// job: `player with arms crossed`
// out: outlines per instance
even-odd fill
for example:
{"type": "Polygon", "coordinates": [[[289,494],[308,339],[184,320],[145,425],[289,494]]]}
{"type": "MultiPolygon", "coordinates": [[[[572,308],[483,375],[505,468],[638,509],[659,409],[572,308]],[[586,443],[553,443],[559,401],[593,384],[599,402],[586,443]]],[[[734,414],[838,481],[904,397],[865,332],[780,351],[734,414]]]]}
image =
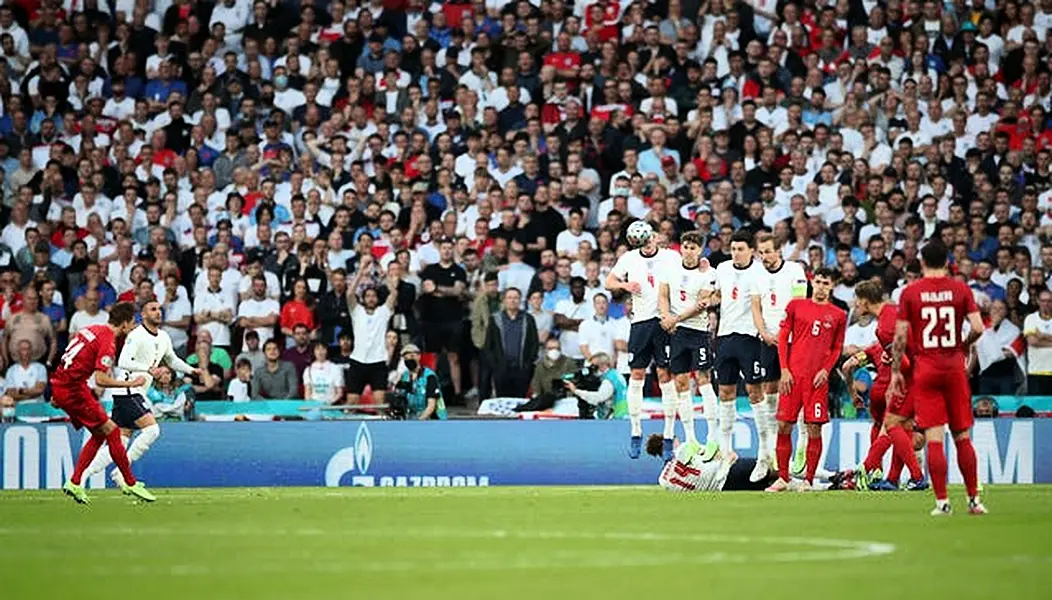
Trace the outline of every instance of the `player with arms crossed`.
{"type": "Polygon", "coordinates": [[[828,405],[829,390],[828,379],[840,357],[846,332],[847,314],[830,302],[831,293],[837,279],[836,271],[821,267],[814,272],[812,298],[792,300],[788,305],[779,336],[779,362],[787,368],[782,369],[780,383],[780,396],[777,414],[778,434],[776,447],[779,477],[766,491],[781,492],[791,489],[806,491],[811,489],[822,451],[821,426],[829,420],[828,405]],[[790,456],[792,452],[792,431],[802,408],[808,434],[804,483],[794,487],[790,484],[789,473],[790,456]]]}
{"type": "Polygon", "coordinates": [[[75,428],[85,427],[93,434],[79,453],[71,478],[64,484],[63,491],[79,503],[85,504],[90,501],[81,483],[83,474],[104,443],[108,444],[112,456],[124,478],[126,492],[150,503],[156,499],[133,475],[118,426],[111,420],[88,386],[88,380],[94,373],[96,386],[107,388],[133,388],[143,385],[145,379],[140,376],[128,381],[120,381],[109,374],[114,362],[116,337],[125,335],[135,327],[135,306],[131,303],[118,303],[110,309],[108,323],[88,326],[78,331],[70,341],[61,358],[59,366],[51,376],[52,404],[66,412],[75,428]]]}
{"type": "Polygon", "coordinates": [[[693,374],[701,394],[708,427],[706,437],[705,460],[710,460],[719,448],[716,439],[718,400],[710,381],[710,349],[708,305],[715,288],[715,270],[709,267],[708,261],[701,257],[703,238],[699,232],[691,231],[683,234],[680,241],[681,262],[673,268],[663,273],[659,285],[659,306],[662,326],[671,337],[669,364],[678,395],[679,416],[686,434],[685,443],[697,443],[693,422],[693,398],[691,390],[691,374],[693,374]]]}
{"type": "Polygon", "coordinates": [[[892,349],[891,380],[888,391],[889,396],[903,395],[906,389],[903,362],[907,347],[913,360],[913,375],[910,392],[914,398],[917,426],[925,432],[929,470],[936,500],[933,516],[949,515],[952,511],[948,500],[947,483],[948,464],[944,447],[945,429],[949,425],[957,451],[957,462],[966,486],[970,514],[979,515],[988,513],[978,496],[978,476],[976,455],[970,439],[970,429],[973,423],[970,389],[965,365],[968,348],[983,334],[984,326],[971,289],[964,283],[947,276],[947,248],[938,240],[933,240],[921,250],[922,278],[905,287],[900,298],[896,330],[892,349]],[[971,328],[966,337],[961,333],[966,318],[971,328]]]}
{"type": "Polygon", "coordinates": [[[678,253],[657,246],[655,233],[649,224],[643,221],[636,221],[629,225],[626,237],[629,245],[637,249],[624,252],[606,278],[606,289],[611,292],[626,291],[632,294],[631,326],[628,344],[630,375],[627,396],[628,411],[631,425],[630,458],[638,459],[642,449],[642,412],[644,379],[651,360],[655,361],[661,391],[664,416],[665,460],[672,458],[676,406],[678,397],[668,369],[668,334],[662,327],[659,317],[658,294],[658,275],[674,268],[680,263],[678,253]]]}
{"type": "MultiPolygon", "coordinates": [[[[893,447],[893,461],[888,481],[897,482],[903,464],[910,470],[910,480],[905,488],[914,492],[927,489],[920,463],[914,451],[911,433],[906,429],[914,416],[913,400],[909,392],[890,397],[887,393],[891,378],[891,348],[895,333],[898,310],[898,306],[885,300],[883,285],[872,281],[863,281],[855,287],[855,309],[861,315],[871,314],[877,318],[876,342],[846,361],[841,367],[848,381],[856,367],[872,364],[877,366],[877,374],[870,391],[870,410],[873,420],[870,449],[865,460],[858,469],[859,489],[867,489],[881,478],[880,467],[888,449],[893,447]]],[[[908,381],[909,377],[909,357],[904,355],[902,369],[908,381]]]]}
{"type": "MultiPolygon", "coordinates": [[[[134,430],[140,431],[126,451],[130,463],[139,460],[159,438],[160,428],[151,411],[151,406],[147,399],[147,391],[162,364],[166,364],[174,370],[184,374],[191,374],[210,380],[211,376],[201,369],[195,368],[176,356],[168,333],[162,329],[163,319],[161,304],[157,301],[151,301],[142,306],[141,313],[142,323],[127,335],[117,362],[117,375],[124,374],[124,379],[139,378],[144,381],[140,386],[127,388],[123,393],[113,393],[112,421],[120,428],[123,442],[127,445],[134,430]]],[[[112,458],[108,449],[101,449],[83,475],[89,477],[104,470],[110,463],[112,458]]],[[[111,477],[118,487],[124,489],[125,483],[120,470],[113,470],[111,477]]],[[[212,386],[209,380],[206,385],[212,386]]]]}
{"type": "MultiPolygon", "coordinates": [[[[725,457],[733,457],[733,429],[736,419],[736,396],[739,379],[744,378],[750,402],[754,407],[763,400],[761,381],[759,325],[762,325],[760,286],[766,275],[764,268],[754,257],[752,235],[744,230],[733,233],[730,244],[731,260],[720,263],[716,269],[716,293],[719,299],[720,313],[718,329],[715,366],[719,393],[720,446],[725,457]]],[[[762,479],[767,476],[770,460],[760,453],[753,476],[762,479]]]]}
{"type": "MultiPolygon", "coordinates": [[[[785,261],[782,257],[781,244],[772,234],[764,232],[757,235],[757,252],[768,275],[760,285],[762,326],[758,328],[760,340],[760,369],[764,396],[762,401],[752,405],[759,441],[757,470],[753,474],[754,481],[762,480],[773,465],[769,458],[774,452],[774,442],[778,429],[777,412],[781,374],[778,348],[779,344],[780,326],[786,314],[786,309],[792,299],[806,298],[808,285],[807,276],[801,264],[794,261],[785,261]]],[[[805,435],[806,428],[802,428],[801,436],[805,435]]]]}

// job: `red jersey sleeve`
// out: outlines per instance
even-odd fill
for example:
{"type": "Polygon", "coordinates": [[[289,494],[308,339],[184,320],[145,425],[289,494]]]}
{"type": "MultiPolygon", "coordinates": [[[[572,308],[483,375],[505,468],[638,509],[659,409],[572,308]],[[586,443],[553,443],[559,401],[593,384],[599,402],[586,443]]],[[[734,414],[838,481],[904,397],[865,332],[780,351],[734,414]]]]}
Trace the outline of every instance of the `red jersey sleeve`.
{"type": "Polygon", "coordinates": [[[966,317],[971,314],[979,312],[975,299],[974,294],[971,289],[964,282],[959,282],[959,286],[962,291],[961,295],[963,298],[964,310],[963,317],[966,317]]]}
{"type": "Polygon", "coordinates": [[[107,326],[104,330],[100,329],[96,338],[97,350],[95,364],[92,368],[93,371],[109,371],[115,363],[116,347],[116,340],[111,330],[107,326]]]}
{"type": "Polygon", "coordinates": [[[846,314],[838,309],[834,309],[836,313],[834,320],[832,348],[827,364],[824,367],[827,373],[831,373],[842,355],[846,331],[846,314]]]}
{"type": "Polygon", "coordinates": [[[795,316],[795,308],[798,302],[794,300],[787,305],[786,314],[780,326],[778,349],[779,360],[781,365],[788,365],[789,349],[789,337],[792,332],[795,316]]]}

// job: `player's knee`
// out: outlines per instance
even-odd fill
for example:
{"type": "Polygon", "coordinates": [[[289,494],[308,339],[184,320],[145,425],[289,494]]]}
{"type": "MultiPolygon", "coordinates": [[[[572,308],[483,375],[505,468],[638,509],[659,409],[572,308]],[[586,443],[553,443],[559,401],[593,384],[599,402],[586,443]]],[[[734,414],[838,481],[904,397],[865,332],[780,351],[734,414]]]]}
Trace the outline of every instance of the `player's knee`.
{"type": "Polygon", "coordinates": [[[794,422],[778,421],[778,433],[782,435],[788,435],[792,433],[794,425],[794,422]]]}
{"type": "Polygon", "coordinates": [[[677,392],[684,392],[689,390],[690,385],[689,378],[687,374],[678,374],[674,376],[675,383],[677,392]]]}
{"type": "Polygon", "coordinates": [[[808,423],[806,426],[809,438],[820,438],[821,436],[822,424],[808,423]]]}
{"type": "Polygon", "coordinates": [[[644,381],[646,374],[645,370],[641,369],[632,369],[630,375],[630,379],[633,381],[644,381]]]}
{"type": "Polygon", "coordinates": [[[155,441],[159,438],[161,430],[158,424],[154,423],[145,427],[140,431],[139,435],[144,437],[144,438],[147,443],[151,443],[155,441]]]}
{"type": "Polygon", "coordinates": [[[970,438],[970,431],[967,429],[957,432],[953,432],[952,436],[955,442],[963,441],[970,438]]]}

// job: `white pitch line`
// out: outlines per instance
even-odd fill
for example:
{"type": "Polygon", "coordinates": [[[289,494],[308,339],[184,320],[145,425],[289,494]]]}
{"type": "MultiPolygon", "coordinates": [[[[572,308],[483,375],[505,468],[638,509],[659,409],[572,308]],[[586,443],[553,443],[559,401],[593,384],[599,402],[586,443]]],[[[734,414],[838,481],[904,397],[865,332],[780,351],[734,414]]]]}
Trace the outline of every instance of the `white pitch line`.
{"type": "MultiPolygon", "coordinates": [[[[285,562],[268,565],[255,559],[251,565],[224,565],[221,572],[270,573],[286,570],[326,573],[369,572],[510,570],[533,569],[633,567],[672,565],[694,565],[728,563],[779,563],[848,560],[892,554],[896,549],[895,545],[874,541],[821,538],[704,534],[667,534],[648,532],[511,531],[503,529],[484,531],[442,530],[356,530],[350,533],[310,528],[277,529],[239,528],[167,528],[122,526],[95,529],[85,528],[58,531],[38,528],[1,528],[0,537],[52,534],[92,537],[107,534],[160,537],[164,536],[253,537],[281,538],[290,536],[382,539],[401,538],[439,540],[450,539],[517,540],[597,540],[661,544],[672,542],[735,544],[756,547],[778,546],[803,547],[809,550],[790,552],[723,552],[700,554],[635,553],[622,549],[617,552],[546,550],[543,558],[522,557],[510,560],[505,552],[486,558],[480,556],[481,549],[475,548],[470,559],[421,562],[407,561],[320,563],[311,559],[306,566],[285,562]]],[[[179,565],[167,567],[138,565],[145,575],[193,576],[212,573],[212,567],[205,565],[179,565]]],[[[86,569],[98,575],[112,574],[106,566],[93,566],[86,569]]],[[[20,547],[15,556],[22,559],[33,557],[20,547]]],[[[85,572],[74,567],[70,571],[85,572]]]]}

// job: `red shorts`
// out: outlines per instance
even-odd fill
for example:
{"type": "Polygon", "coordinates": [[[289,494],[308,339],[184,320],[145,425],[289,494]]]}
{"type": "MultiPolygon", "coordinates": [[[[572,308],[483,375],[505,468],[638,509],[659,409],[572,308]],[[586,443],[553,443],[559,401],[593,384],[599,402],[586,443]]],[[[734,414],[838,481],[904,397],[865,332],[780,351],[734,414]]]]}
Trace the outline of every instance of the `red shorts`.
{"type": "Polygon", "coordinates": [[[888,397],[887,412],[896,416],[908,419],[915,416],[914,396],[907,383],[907,390],[904,395],[888,397]]]}
{"type": "MultiPolygon", "coordinates": [[[[974,422],[971,404],[971,393],[967,375],[963,369],[943,369],[919,362],[915,367],[910,383],[908,395],[912,398],[918,428],[923,429],[947,424],[953,433],[968,430],[974,422]]],[[[912,402],[904,399],[904,403],[912,402]]]]}
{"type": "Polygon", "coordinates": [[[83,427],[89,429],[94,429],[103,425],[108,421],[109,417],[87,385],[73,387],[52,387],[52,404],[66,412],[75,428],[79,429],[83,427]]]}
{"type": "Polygon", "coordinates": [[[792,423],[796,422],[802,408],[804,411],[804,422],[811,424],[823,424],[829,421],[828,402],[829,395],[827,383],[817,388],[813,388],[812,383],[814,375],[795,379],[792,391],[787,395],[780,395],[776,417],[778,421],[792,423]]]}

